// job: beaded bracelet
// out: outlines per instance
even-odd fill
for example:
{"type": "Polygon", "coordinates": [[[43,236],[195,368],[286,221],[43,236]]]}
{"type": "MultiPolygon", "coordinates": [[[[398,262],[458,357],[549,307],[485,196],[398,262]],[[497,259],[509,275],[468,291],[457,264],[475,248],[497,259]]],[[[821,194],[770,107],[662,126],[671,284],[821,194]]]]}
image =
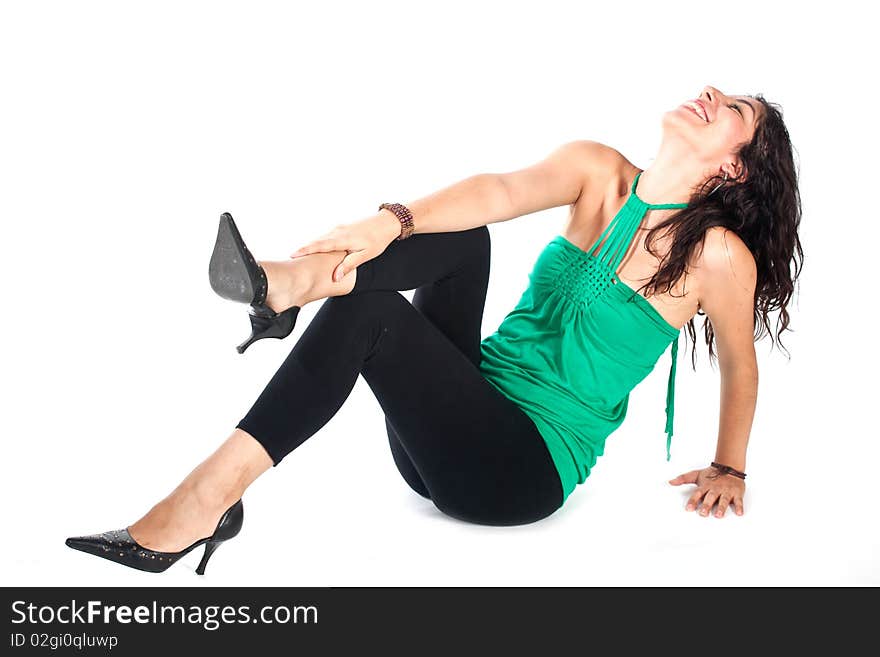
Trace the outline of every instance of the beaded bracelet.
{"type": "Polygon", "coordinates": [[[394,239],[399,240],[406,239],[412,235],[414,230],[413,217],[412,212],[405,206],[399,203],[383,203],[379,206],[379,210],[387,209],[394,213],[402,224],[401,235],[394,239]]]}
{"type": "Polygon", "coordinates": [[[717,469],[723,474],[730,474],[744,480],[746,477],[746,473],[740,471],[733,468],[732,467],[714,462],[712,462],[711,466],[717,469]]]}

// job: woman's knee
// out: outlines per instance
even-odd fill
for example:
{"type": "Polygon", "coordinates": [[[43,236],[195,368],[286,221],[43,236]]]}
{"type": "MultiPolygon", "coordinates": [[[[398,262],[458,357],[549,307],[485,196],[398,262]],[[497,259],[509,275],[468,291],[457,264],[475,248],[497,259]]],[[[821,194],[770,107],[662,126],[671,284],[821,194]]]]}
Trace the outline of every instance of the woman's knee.
{"type": "Polygon", "coordinates": [[[442,234],[448,249],[454,250],[458,269],[474,269],[475,262],[479,266],[484,264],[487,269],[491,251],[491,240],[488,227],[484,225],[470,229],[442,234]]]}
{"type": "Polygon", "coordinates": [[[488,262],[491,254],[491,238],[488,226],[484,225],[467,231],[470,237],[470,242],[474,251],[473,255],[477,260],[488,262]]]}

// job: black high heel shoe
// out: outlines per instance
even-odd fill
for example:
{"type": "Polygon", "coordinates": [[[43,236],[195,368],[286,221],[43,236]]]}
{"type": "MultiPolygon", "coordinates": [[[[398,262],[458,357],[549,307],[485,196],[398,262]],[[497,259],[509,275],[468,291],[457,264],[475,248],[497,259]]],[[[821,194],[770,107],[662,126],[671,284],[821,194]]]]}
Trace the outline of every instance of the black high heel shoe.
{"type": "Polygon", "coordinates": [[[179,552],[159,552],[140,546],[130,534],[127,528],[90,535],[66,538],[65,544],[74,549],[89,553],[139,570],[156,573],[164,571],[196,547],[205,544],[204,554],[196,570],[197,574],[202,575],[210,557],[221,543],[232,538],[238,534],[243,522],[243,504],[240,498],[221,517],[212,535],[198,540],[179,552]]]}
{"type": "Polygon", "coordinates": [[[249,318],[251,323],[251,336],[236,348],[241,355],[256,340],[269,337],[283,339],[291,333],[294,327],[300,306],[293,306],[279,313],[266,306],[266,300],[268,285],[264,269],[256,262],[244,242],[230,214],[222,213],[220,220],[217,236],[209,266],[209,278],[212,289],[220,296],[226,299],[250,304],[249,318]]]}

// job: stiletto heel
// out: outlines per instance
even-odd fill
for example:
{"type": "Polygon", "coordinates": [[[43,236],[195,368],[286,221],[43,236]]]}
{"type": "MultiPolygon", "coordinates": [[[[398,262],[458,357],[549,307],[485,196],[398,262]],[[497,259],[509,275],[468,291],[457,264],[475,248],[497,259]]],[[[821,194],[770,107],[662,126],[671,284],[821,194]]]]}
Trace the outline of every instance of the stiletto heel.
{"type": "Polygon", "coordinates": [[[230,213],[223,213],[220,218],[217,236],[209,265],[209,279],[212,289],[223,298],[252,305],[249,314],[252,329],[249,337],[235,348],[241,355],[251,344],[260,339],[269,337],[283,339],[293,331],[300,306],[293,306],[279,313],[266,305],[268,286],[265,270],[255,260],[243,240],[230,213]]]}
{"type": "Polygon", "coordinates": [[[196,573],[199,575],[204,575],[205,568],[210,557],[219,546],[221,542],[209,542],[205,544],[205,548],[203,556],[199,564],[196,569],[196,573]]]}
{"type": "Polygon", "coordinates": [[[269,318],[254,311],[248,313],[252,328],[251,335],[244,342],[236,347],[239,354],[244,353],[248,346],[259,339],[272,337],[282,339],[292,332],[300,307],[294,306],[269,318]]]}
{"type": "Polygon", "coordinates": [[[156,573],[165,571],[182,557],[200,545],[206,544],[205,552],[196,571],[198,575],[203,575],[208,560],[219,544],[234,537],[240,532],[243,522],[243,505],[240,499],[224,512],[211,536],[199,539],[179,552],[161,552],[146,548],[137,543],[126,528],[96,534],[67,538],[65,544],[74,549],[98,556],[135,569],[156,573]]]}

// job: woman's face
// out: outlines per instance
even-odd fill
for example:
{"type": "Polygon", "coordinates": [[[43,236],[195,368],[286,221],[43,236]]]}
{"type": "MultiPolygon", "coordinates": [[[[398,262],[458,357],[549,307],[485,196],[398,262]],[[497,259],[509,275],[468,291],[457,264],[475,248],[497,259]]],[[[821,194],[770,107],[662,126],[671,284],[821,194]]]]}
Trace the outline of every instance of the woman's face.
{"type": "Polygon", "coordinates": [[[760,101],[746,95],[727,96],[712,86],[706,86],[696,99],[687,101],[663,115],[664,140],[670,138],[685,141],[696,157],[711,167],[726,171],[731,178],[740,172],[731,164],[739,162],[733,155],[742,144],[751,142],[762,108],[760,101]]]}

